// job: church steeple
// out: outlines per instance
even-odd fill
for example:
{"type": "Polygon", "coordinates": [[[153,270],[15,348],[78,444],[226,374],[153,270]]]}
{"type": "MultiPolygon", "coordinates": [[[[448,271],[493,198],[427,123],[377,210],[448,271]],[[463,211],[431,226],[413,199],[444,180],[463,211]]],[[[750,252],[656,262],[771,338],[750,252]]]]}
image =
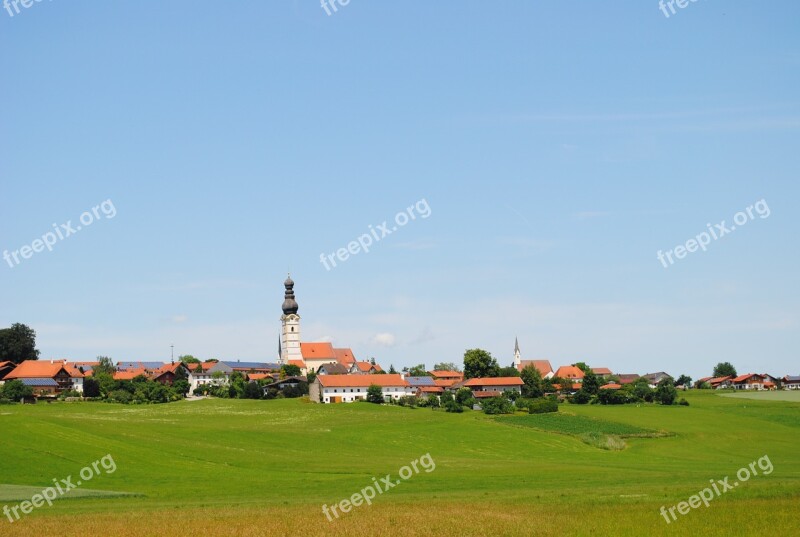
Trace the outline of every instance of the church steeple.
{"type": "Polygon", "coordinates": [[[281,317],[282,328],[279,343],[279,351],[280,355],[279,362],[282,365],[288,364],[290,360],[302,360],[302,356],[300,342],[300,318],[297,313],[299,308],[295,298],[294,289],[294,282],[289,275],[284,283],[285,291],[285,297],[282,307],[283,314],[281,317]]]}
{"type": "Polygon", "coordinates": [[[519,367],[521,364],[521,355],[517,337],[515,337],[514,361],[514,366],[519,367]]]}
{"type": "Polygon", "coordinates": [[[299,307],[295,299],[295,295],[293,289],[294,283],[289,274],[284,282],[285,290],[285,299],[282,308],[285,315],[293,314],[297,314],[299,307]]]}

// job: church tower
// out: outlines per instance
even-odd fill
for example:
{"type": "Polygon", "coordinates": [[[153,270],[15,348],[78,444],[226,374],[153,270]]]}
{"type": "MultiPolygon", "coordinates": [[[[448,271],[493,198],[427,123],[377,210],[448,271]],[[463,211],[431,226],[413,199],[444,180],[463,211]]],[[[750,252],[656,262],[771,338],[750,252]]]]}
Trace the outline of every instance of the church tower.
{"type": "Polygon", "coordinates": [[[280,342],[280,354],[279,363],[282,365],[288,364],[290,360],[303,360],[300,345],[300,318],[297,314],[299,308],[293,291],[294,283],[289,275],[284,283],[285,289],[285,299],[282,306],[283,314],[281,317],[282,328],[280,342]]]}
{"type": "Polygon", "coordinates": [[[515,336],[514,362],[514,366],[518,368],[521,364],[521,357],[519,345],[518,340],[515,336]]]}

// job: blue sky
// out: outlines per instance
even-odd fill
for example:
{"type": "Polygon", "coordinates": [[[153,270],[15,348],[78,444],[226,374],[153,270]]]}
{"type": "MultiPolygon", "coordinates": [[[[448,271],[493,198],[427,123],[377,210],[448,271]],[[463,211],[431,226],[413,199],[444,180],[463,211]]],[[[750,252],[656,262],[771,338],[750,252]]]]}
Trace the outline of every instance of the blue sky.
{"type": "Polygon", "coordinates": [[[110,199],[115,217],[105,215],[41,252],[0,265],[0,325],[23,322],[35,328],[43,358],[157,360],[188,353],[204,358],[274,361],[287,268],[296,283],[304,341],[329,340],[388,367],[461,360],[465,348],[486,348],[506,365],[518,336],[525,359],[547,358],[556,366],[581,361],[623,372],[665,371],[703,377],[718,361],[730,361],[741,371],[798,374],[798,183],[800,128],[800,3],[698,0],[666,18],[655,0],[606,2],[371,2],[352,0],[329,17],[316,0],[273,2],[98,2],[56,0],[35,4],[12,17],[0,10],[4,107],[0,124],[0,250],[11,253],[110,199]],[[418,218],[328,271],[320,260],[422,199],[431,210],[428,218],[418,218]],[[763,199],[770,211],[664,268],[655,253],[672,249],[763,199]]]}

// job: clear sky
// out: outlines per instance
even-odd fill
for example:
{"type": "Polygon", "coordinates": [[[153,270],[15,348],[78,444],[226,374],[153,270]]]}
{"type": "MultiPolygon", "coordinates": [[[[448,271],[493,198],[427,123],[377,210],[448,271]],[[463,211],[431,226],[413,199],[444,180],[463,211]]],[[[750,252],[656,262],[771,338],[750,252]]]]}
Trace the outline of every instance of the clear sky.
{"type": "Polygon", "coordinates": [[[730,361],[741,371],[800,375],[798,315],[798,172],[800,161],[800,3],[698,0],[666,17],[655,0],[514,2],[352,0],[328,16],[317,0],[210,2],[200,0],[103,2],[54,0],[0,10],[2,109],[0,113],[0,249],[10,256],[0,264],[0,326],[20,321],[36,329],[42,358],[168,360],[171,351],[205,358],[275,361],[286,272],[295,279],[304,341],[330,340],[387,367],[461,360],[466,348],[484,348],[508,366],[518,336],[524,359],[549,358],[555,367],[579,361],[625,373],[659,371],[703,377],[718,361],[730,361]],[[335,253],[366,233],[415,204],[428,211],[343,262],[335,253]],[[751,207],[747,222],[679,260],[675,248],[751,207]],[[35,242],[51,231],[52,252],[35,242]],[[333,255],[336,266],[327,271],[319,255],[333,255]],[[656,257],[672,249],[673,265],[656,257]]]}

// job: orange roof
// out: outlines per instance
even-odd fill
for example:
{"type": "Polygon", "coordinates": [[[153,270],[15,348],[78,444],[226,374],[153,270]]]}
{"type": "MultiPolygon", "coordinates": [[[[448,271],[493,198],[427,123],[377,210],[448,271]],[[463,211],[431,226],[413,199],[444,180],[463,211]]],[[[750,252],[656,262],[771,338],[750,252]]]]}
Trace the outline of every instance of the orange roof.
{"type": "Polygon", "coordinates": [[[418,388],[421,393],[443,393],[444,389],[443,387],[435,386],[423,386],[418,388]]]}
{"type": "Polygon", "coordinates": [[[547,375],[553,371],[551,363],[547,360],[521,360],[517,368],[520,371],[526,367],[531,365],[537,369],[541,375],[543,377],[547,375]]]}
{"type": "Polygon", "coordinates": [[[374,384],[382,387],[393,386],[391,387],[400,386],[404,387],[409,385],[400,374],[385,374],[381,375],[321,375],[317,376],[317,380],[325,387],[331,387],[335,388],[342,387],[368,387],[374,384]]]}
{"type": "Polygon", "coordinates": [[[478,399],[483,398],[487,398],[496,397],[501,395],[503,394],[499,391],[478,391],[473,393],[473,397],[477,398],[478,399]]]}
{"type": "Polygon", "coordinates": [[[159,375],[168,372],[175,373],[180,366],[183,365],[182,362],[177,362],[173,363],[165,364],[153,372],[159,375]]]}
{"type": "MultiPolygon", "coordinates": [[[[578,390],[582,388],[582,385],[579,383],[573,383],[571,389],[574,390],[578,390]]],[[[553,387],[557,389],[557,390],[561,390],[561,386],[558,384],[553,384],[553,387]]]]}
{"type": "Polygon", "coordinates": [[[579,368],[575,366],[562,366],[556,371],[555,375],[556,377],[568,379],[572,380],[579,379],[583,379],[585,375],[583,371],[579,368]]]}
{"type": "Polygon", "coordinates": [[[456,371],[436,370],[427,372],[435,379],[448,379],[459,378],[459,379],[463,378],[463,373],[456,371]]]}
{"type": "Polygon", "coordinates": [[[140,375],[147,376],[147,370],[143,368],[133,369],[122,371],[118,371],[114,373],[113,378],[115,380],[131,380],[136,377],[140,375]]]}
{"type": "Polygon", "coordinates": [[[70,371],[64,367],[62,362],[41,361],[33,360],[27,360],[22,362],[12,371],[4,379],[9,380],[20,378],[53,378],[63,369],[69,373],[70,371]]]}
{"type": "Polygon", "coordinates": [[[332,360],[336,362],[337,358],[331,343],[327,342],[321,342],[319,343],[301,343],[301,353],[304,360],[332,360]]]}
{"type": "Polygon", "coordinates": [[[349,348],[334,348],[333,350],[335,358],[340,364],[348,366],[352,365],[356,361],[351,349],[349,348]]]}
{"type": "Polygon", "coordinates": [[[377,364],[372,364],[369,362],[355,362],[356,365],[359,371],[364,372],[368,372],[374,367],[376,371],[382,371],[381,367],[377,364]]]}
{"type": "Polygon", "coordinates": [[[250,380],[262,380],[269,377],[271,379],[273,379],[272,375],[264,373],[255,373],[247,375],[250,380]]]}
{"type": "Polygon", "coordinates": [[[450,380],[446,380],[434,379],[434,382],[435,386],[444,388],[449,387],[453,385],[458,382],[458,381],[454,379],[450,380]]]}
{"type": "Polygon", "coordinates": [[[708,381],[709,384],[718,384],[727,380],[730,380],[734,377],[730,376],[726,376],[722,377],[719,377],[713,378],[708,381]]]}
{"type": "Polygon", "coordinates": [[[494,377],[492,378],[474,378],[470,379],[463,384],[463,386],[467,387],[498,386],[521,386],[525,384],[520,377],[494,377]]]}
{"type": "Polygon", "coordinates": [[[762,380],[763,380],[763,376],[758,374],[753,373],[750,373],[742,375],[732,379],[732,381],[738,383],[738,382],[742,382],[749,379],[754,376],[758,377],[762,380]]]}
{"type": "Polygon", "coordinates": [[[603,376],[612,374],[612,372],[609,368],[605,367],[598,367],[594,368],[591,368],[591,371],[597,375],[603,375],[603,376]]]}
{"type": "Polygon", "coordinates": [[[620,389],[622,386],[620,384],[614,383],[610,383],[600,387],[600,389],[615,390],[620,389]]]}
{"type": "Polygon", "coordinates": [[[293,365],[303,369],[306,367],[304,361],[302,360],[289,360],[287,365],[293,365]]]}

